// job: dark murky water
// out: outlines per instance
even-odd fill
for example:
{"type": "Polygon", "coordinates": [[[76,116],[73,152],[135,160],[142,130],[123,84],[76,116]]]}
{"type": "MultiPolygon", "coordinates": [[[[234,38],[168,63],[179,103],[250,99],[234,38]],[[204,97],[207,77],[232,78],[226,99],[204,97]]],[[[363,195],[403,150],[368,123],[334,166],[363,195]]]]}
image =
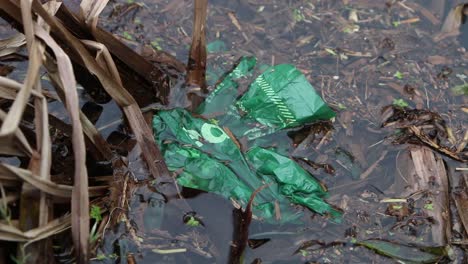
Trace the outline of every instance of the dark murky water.
{"type": "MultiPolygon", "coordinates": [[[[399,162],[402,157],[408,158],[408,145],[392,145],[386,138],[394,134],[394,130],[381,128],[381,109],[401,97],[412,107],[428,108],[449,118],[451,127],[466,128],[466,114],[460,113],[460,106],[466,105],[466,98],[451,95],[447,88],[460,83],[455,74],[466,74],[466,59],[461,58],[468,38],[464,32],[456,41],[450,40],[434,43],[430,37],[439,31],[443,17],[436,17],[440,24],[433,24],[418,9],[419,4],[431,10],[442,11],[423,1],[408,1],[418,5],[388,5],[364,1],[346,6],[340,1],[210,1],[208,24],[208,43],[219,39],[225,43],[226,50],[210,54],[208,60],[208,80],[211,84],[242,55],[255,55],[260,64],[292,63],[301,69],[324,98],[338,113],[331,139],[316,149],[324,135],[318,134],[310,149],[301,154],[310,160],[330,164],[336,171],[331,175],[320,169],[301,164],[329,188],[330,195],[329,202],[345,210],[342,223],[334,223],[328,219],[309,212],[306,224],[275,226],[256,221],[252,223],[249,234],[250,239],[267,239],[266,243],[255,249],[247,248],[244,258],[247,264],[259,259],[264,263],[295,263],[309,261],[320,263],[394,263],[390,260],[366,249],[347,244],[319,250],[297,251],[304,242],[318,240],[328,243],[335,241],[350,241],[346,237],[353,232],[358,239],[379,238],[406,243],[432,244],[425,225],[416,226],[414,231],[395,228],[398,223],[397,218],[386,215],[387,205],[378,202],[385,198],[398,198],[401,191],[394,183],[404,169],[399,162]],[[452,75],[443,81],[433,79],[444,65],[427,65],[427,55],[441,55],[451,60],[452,75]],[[421,95],[417,98],[388,87],[388,83],[415,86],[421,95]],[[364,181],[358,178],[380,158],[378,164],[364,181]],[[397,25],[397,21],[404,21],[415,17],[419,18],[420,22],[397,25]],[[357,12],[357,22],[350,21],[352,12],[357,12]],[[236,21],[229,17],[229,12],[236,18],[241,28],[236,27],[236,21]],[[395,77],[395,72],[402,72],[404,77],[395,77]]],[[[148,249],[135,256],[138,263],[227,263],[229,255],[229,248],[233,235],[233,207],[230,202],[211,194],[195,192],[187,201],[203,220],[205,227],[187,228],[181,219],[166,218],[159,230],[168,230],[173,238],[191,237],[181,247],[191,244],[187,254],[164,254],[151,252],[152,248],[178,248],[175,241],[168,239],[158,240],[150,230],[141,233],[148,249]],[[203,252],[216,255],[211,257],[195,251],[196,247],[203,252]]],[[[130,45],[138,46],[142,41],[170,53],[182,61],[187,60],[192,20],[191,1],[143,1],[141,6],[123,14],[101,20],[101,24],[120,36],[126,36],[130,45]]],[[[453,169],[463,165],[445,158],[454,183],[462,175],[453,169]]],[[[117,2],[107,8],[124,9],[129,7],[123,2],[117,2]]],[[[441,13],[449,12],[451,3],[447,2],[441,13]]],[[[153,214],[143,215],[145,223],[149,223],[153,214]]],[[[151,201],[143,200],[148,203],[151,210],[151,201]]]]}
{"type": "MultiPolygon", "coordinates": [[[[338,112],[329,139],[324,139],[326,133],[318,133],[310,148],[298,154],[312,161],[331,165],[336,171],[331,175],[324,170],[300,163],[329,188],[330,197],[326,200],[345,211],[342,223],[335,223],[326,218],[308,211],[304,224],[275,226],[256,221],[251,224],[249,238],[269,240],[255,249],[247,247],[244,258],[246,263],[255,263],[256,258],[265,263],[394,263],[394,261],[364,248],[346,244],[322,249],[298,251],[304,242],[319,240],[325,243],[340,241],[348,242],[351,235],[359,239],[378,238],[405,243],[415,243],[428,246],[433,242],[427,232],[429,225],[423,223],[412,230],[394,227],[399,223],[396,218],[386,215],[387,205],[379,202],[386,198],[399,198],[402,191],[395,181],[405,170],[400,160],[409,159],[408,152],[410,145],[393,145],[387,138],[396,131],[382,128],[381,110],[395,99],[404,99],[411,107],[426,108],[441,114],[460,139],[467,127],[466,114],[461,109],[467,105],[466,96],[454,96],[449,89],[466,81],[467,70],[468,26],[462,25],[463,33],[459,38],[434,42],[432,38],[439,30],[453,3],[448,0],[442,9],[424,1],[406,1],[401,4],[387,5],[378,1],[353,1],[348,5],[342,4],[349,1],[279,1],[247,0],[226,1],[214,0],[209,2],[207,41],[222,40],[227,49],[208,55],[208,81],[210,85],[242,55],[256,55],[260,64],[292,63],[300,69],[323,97],[338,112]],[[428,19],[419,7],[425,7],[433,13],[440,13],[435,22],[428,19]],[[437,56],[447,59],[444,63],[428,64],[428,56],[437,56]],[[397,89],[406,85],[413,87],[419,92],[415,96],[397,89]],[[448,66],[452,74],[444,78],[435,78],[448,66]],[[365,181],[359,177],[377,162],[365,181]],[[399,23],[416,17],[420,20],[414,23],[399,23]],[[229,13],[239,21],[229,17],[229,13]]],[[[181,218],[174,218],[170,211],[160,212],[160,197],[146,186],[142,186],[131,201],[132,220],[138,228],[143,250],[135,254],[136,263],[227,263],[233,234],[233,206],[231,202],[212,194],[186,190],[187,201],[205,226],[195,228],[186,226],[181,218]],[[152,252],[156,248],[186,249],[187,253],[152,252]]],[[[116,34],[126,38],[128,44],[136,49],[143,43],[165,51],[185,62],[188,54],[192,21],[192,0],[161,0],[125,1],[118,0],[110,3],[100,21],[101,25],[116,34]]],[[[120,110],[113,102],[102,105],[105,109],[96,124],[106,137],[119,127],[120,110]]],[[[454,168],[467,166],[444,156],[451,183],[458,183],[463,175],[454,168]]],[[[124,241],[118,246],[108,244],[103,247],[115,252],[126,253],[124,241]]],[[[298,131],[289,133],[291,137],[277,140],[293,140],[301,137],[298,131]]],[[[59,113],[62,109],[51,106],[51,111],[59,113]]],[[[112,263],[112,257],[102,261],[112,263]]],[[[11,78],[23,79],[18,74],[11,78]]]]}

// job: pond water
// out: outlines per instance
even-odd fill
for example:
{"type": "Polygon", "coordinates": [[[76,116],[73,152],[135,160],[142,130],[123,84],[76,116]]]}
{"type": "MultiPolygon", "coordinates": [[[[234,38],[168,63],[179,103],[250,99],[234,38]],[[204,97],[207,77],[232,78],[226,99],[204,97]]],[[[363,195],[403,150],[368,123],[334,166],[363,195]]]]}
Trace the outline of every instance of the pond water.
{"type": "MultiPolygon", "coordinates": [[[[466,95],[455,94],[452,89],[467,82],[468,40],[467,25],[460,26],[462,33],[457,37],[440,37],[439,33],[446,17],[460,1],[430,1],[418,0],[396,1],[346,0],[339,1],[273,0],[209,0],[206,43],[218,43],[208,54],[207,82],[211,87],[242,55],[256,56],[259,65],[293,64],[303,73],[321,96],[338,114],[331,123],[313,124],[283,133],[274,141],[286,141],[302,150],[289,149],[289,154],[329,190],[328,202],[344,212],[340,222],[299,207],[305,214],[302,224],[273,225],[253,219],[249,231],[249,243],[243,255],[243,263],[395,263],[394,259],[383,256],[356,244],[356,240],[376,239],[428,247],[436,245],[431,233],[432,223],[428,220],[424,205],[429,196],[418,196],[415,207],[402,216],[389,212],[389,203],[381,202],[387,199],[406,199],[408,186],[400,181],[410,172],[411,151],[419,145],[393,143],[398,131],[396,127],[383,127],[385,110],[398,103],[411,108],[426,109],[439,114],[451,129],[456,140],[450,144],[446,136],[439,141],[455,149],[467,130],[468,101],[466,95]],[[300,144],[306,139],[310,141],[308,145],[300,144]]],[[[92,263],[128,263],[126,257],[116,260],[113,254],[124,256],[132,252],[135,263],[229,263],[232,258],[230,252],[236,232],[235,208],[232,202],[217,195],[185,188],[181,191],[194,214],[204,224],[196,227],[188,226],[177,211],[178,204],[166,206],[162,212],[161,197],[150,182],[138,186],[130,200],[130,221],[136,228],[140,246],[136,245],[121,225],[111,229],[99,251],[101,257],[92,263]]],[[[193,20],[193,0],[114,0],[108,4],[99,22],[102,27],[121,37],[126,44],[138,51],[145,44],[168,53],[183,62],[188,60],[193,20]]],[[[123,133],[120,111],[114,102],[100,103],[104,110],[95,124],[105,137],[123,133]]],[[[466,168],[466,164],[434,151],[443,160],[452,186],[450,198],[467,176],[456,168],[466,168]]],[[[172,97],[167,107],[186,106],[180,78],[174,82],[172,97]]],[[[452,219],[450,240],[459,242],[467,238],[459,219],[452,219]]],[[[453,247],[453,263],[463,263],[468,257],[458,247],[453,247]]],[[[60,115],[62,107],[50,105],[53,113],[60,115]]],[[[22,79],[21,72],[12,72],[11,78],[22,79]]],[[[91,99],[83,90],[82,104],[91,99]]],[[[457,208],[451,203],[451,212],[456,214],[457,208]]],[[[24,68],[20,62],[13,66],[24,68]]]]}
{"type": "MultiPolygon", "coordinates": [[[[339,223],[303,209],[307,216],[304,224],[272,225],[253,220],[249,232],[251,242],[263,242],[259,247],[247,247],[244,257],[245,263],[395,263],[391,259],[350,243],[352,237],[360,240],[376,238],[407,244],[432,245],[429,223],[408,224],[411,217],[402,220],[388,214],[388,205],[380,201],[391,198],[401,198],[405,188],[396,183],[399,176],[408,172],[402,161],[409,159],[410,145],[398,145],[391,142],[395,129],[382,128],[382,111],[399,99],[412,108],[427,109],[440,114],[460,140],[466,128],[466,96],[455,96],[449,88],[465,83],[468,35],[463,33],[460,37],[435,40],[448,13],[457,1],[270,1],[254,0],[222,1],[209,1],[207,28],[207,43],[222,43],[215,52],[209,52],[207,79],[210,86],[243,55],[252,55],[258,58],[259,64],[271,65],[283,63],[293,64],[302,71],[327,103],[337,111],[332,130],[318,131],[309,126],[299,131],[290,131],[288,136],[276,140],[291,140],[298,144],[310,133],[314,134],[311,145],[296,156],[334,167],[333,173],[322,168],[313,167],[304,162],[298,162],[327,187],[330,195],[327,201],[344,211],[343,220],[339,223]],[[343,242],[337,246],[328,243],[343,242]]],[[[144,251],[135,254],[136,263],[229,263],[229,251],[235,231],[233,221],[233,204],[217,195],[184,189],[189,204],[203,222],[203,227],[190,227],[184,224],[182,219],[175,219],[167,212],[161,227],[151,230],[152,217],[160,217],[149,189],[143,186],[135,204],[134,220],[147,228],[139,227],[144,251]],[[187,253],[153,252],[157,249],[185,248],[187,253]],[[142,202],[148,206],[137,205],[142,202]]],[[[171,54],[183,62],[187,61],[193,16],[192,1],[176,0],[170,1],[147,0],[143,1],[115,1],[108,5],[99,24],[123,38],[129,45],[137,49],[144,43],[171,54]]],[[[454,168],[466,166],[437,153],[444,159],[452,183],[458,183],[463,175],[454,168]]],[[[178,105],[178,101],[170,101],[171,105],[178,105]]]]}

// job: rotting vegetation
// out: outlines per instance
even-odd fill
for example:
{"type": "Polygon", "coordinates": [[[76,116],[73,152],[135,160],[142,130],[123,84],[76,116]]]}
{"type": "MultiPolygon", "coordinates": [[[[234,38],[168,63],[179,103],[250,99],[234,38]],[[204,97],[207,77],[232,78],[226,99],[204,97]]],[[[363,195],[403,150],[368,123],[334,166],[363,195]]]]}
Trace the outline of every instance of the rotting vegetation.
{"type": "Polygon", "coordinates": [[[74,2],[41,4],[37,1],[0,0],[1,16],[20,32],[0,43],[0,54],[4,61],[0,83],[2,101],[1,154],[0,240],[0,258],[25,263],[49,263],[75,260],[79,263],[125,261],[129,263],[183,263],[193,260],[204,263],[249,261],[255,263],[282,261],[328,262],[339,263],[346,259],[352,263],[401,261],[411,263],[462,262],[467,260],[466,252],[468,223],[466,166],[468,134],[467,127],[466,67],[467,53],[459,37],[467,6],[456,1],[436,1],[424,7],[422,1],[225,1],[211,1],[207,13],[205,1],[118,1],[106,7],[106,1],[82,1],[80,10],[74,2]],[[212,85],[241,55],[255,55],[265,64],[293,63],[307,76],[338,114],[334,122],[323,121],[287,132],[295,147],[289,155],[327,186],[332,196],[327,200],[344,211],[341,224],[331,223],[327,218],[308,212],[308,222],[302,226],[268,226],[252,217],[252,200],[265,186],[256,190],[244,211],[223,203],[215,196],[202,196],[203,206],[182,197],[197,197],[199,193],[173,185],[174,179],[181,171],[169,172],[154,140],[148,122],[153,111],[180,106],[195,109],[207,92],[204,80],[212,85]],[[98,126],[99,113],[111,107],[112,100],[124,114],[98,126]],[[17,76],[10,61],[27,63],[27,72],[17,76]],[[186,32],[194,9],[195,15],[192,39],[186,32]],[[142,56],[133,50],[141,41],[150,45],[140,49],[142,56]],[[184,64],[162,49],[188,61],[187,75],[184,64]],[[168,21],[151,26],[156,16],[168,21]],[[110,127],[115,129],[105,138],[102,132],[110,127]],[[209,28],[201,27],[207,14],[209,28]]]}

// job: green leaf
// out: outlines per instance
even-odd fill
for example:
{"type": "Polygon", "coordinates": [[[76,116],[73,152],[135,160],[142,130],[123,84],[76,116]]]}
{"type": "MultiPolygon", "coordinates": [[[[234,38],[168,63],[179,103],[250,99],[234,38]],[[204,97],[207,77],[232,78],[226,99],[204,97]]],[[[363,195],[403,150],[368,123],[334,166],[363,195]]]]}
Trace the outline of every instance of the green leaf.
{"type": "Polygon", "coordinates": [[[150,43],[153,48],[157,50],[162,50],[161,43],[163,40],[160,38],[156,38],[152,41],[150,42],[152,43],[150,43]]]}
{"type": "Polygon", "coordinates": [[[99,261],[101,261],[107,259],[107,256],[106,255],[101,253],[102,254],[98,254],[95,259],[99,261]]]}
{"type": "Polygon", "coordinates": [[[338,55],[334,50],[329,48],[325,48],[325,51],[334,56],[337,56],[338,55]]]}
{"type": "Polygon", "coordinates": [[[101,221],[102,219],[102,215],[100,207],[95,205],[92,205],[91,208],[90,212],[90,216],[91,218],[96,220],[97,221],[101,221]]]}
{"type": "Polygon", "coordinates": [[[394,99],[393,101],[393,105],[397,107],[404,108],[409,107],[409,104],[405,101],[402,99],[394,99]]]}
{"type": "Polygon", "coordinates": [[[124,31],[122,36],[126,39],[129,40],[133,40],[133,38],[132,34],[127,31],[124,31]]]}
{"type": "Polygon", "coordinates": [[[304,20],[305,20],[305,16],[304,15],[300,9],[293,9],[292,12],[293,18],[295,22],[300,22],[304,20]]]}
{"type": "Polygon", "coordinates": [[[452,93],[457,96],[462,95],[468,95],[468,83],[466,83],[464,84],[455,86],[451,88],[452,93]]]}
{"type": "Polygon", "coordinates": [[[392,23],[394,27],[398,27],[400,24],[400,22],[398,21],[393,21],[392,23]]]}
{"type": "Polygon", "coordinates": [[[193,227],[201,226],[200,225],[200,221],[195,218],[196,217],[190,216],[189,220],[186,223],[186,225],[193,227]]]}
{"type": "Polygon", "coordinates": [[[417,247],[394,243],[382,240],[374,239],[357,242],[357,244],[366,247],[375,251],[380,254],[409,263],[434,263],[440,260],[445,253],[444,251],[438,254],[428,252],[428,251],[437,252],[433,250],[423,249],[417,247]]]}
{"type": "Polygon", "coordinates": [[[219,40],[216,40],[207,44],[207,51],[208,53],[223,52],[227,50],[226,45],[223,41],[218,39],[219,40]]]}
{"type": "Polygon", "coordinates": [[[97,234],[98,221],[95,221],[95,222],[92,228],[91,229],[90,234],[90,238],[89,238],[91,243],[94,243],[99,238],[99,234],[97,234]]]}
{"type": "Polygon", "coordinates": [[[403,79],[404,76],[403,75],[400,71],[397,71],[393,76],[397,78],[398,79],[403,79]]]}
{"type": "Polygon", "coordinates": [[[434,211],[434,205],[431,201],[431,203],[427,203],[424,205],[424,209],[432,211],[433,209],[434,211]]]}
{"type": "Polygon", "coordinates": [[[134,20],[134,24],[142,24],[142,22],[140,18],[136,17],[134,20]]]}
{"type": "Polygon", "coordinates": [[[356,32],[358,32],[360,28],[359,25],[349,24],[350,25],[346,25],[343,29],[343,32],[346,33],[350,34],[356,32]]]}

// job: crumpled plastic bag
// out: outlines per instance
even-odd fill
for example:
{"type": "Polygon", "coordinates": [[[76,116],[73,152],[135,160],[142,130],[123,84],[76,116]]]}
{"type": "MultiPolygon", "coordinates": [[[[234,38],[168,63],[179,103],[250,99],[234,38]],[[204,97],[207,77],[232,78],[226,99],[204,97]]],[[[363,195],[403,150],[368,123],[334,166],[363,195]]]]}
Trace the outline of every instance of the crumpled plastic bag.
{"type": "Polygon", "coordinates": [[[254,57],[243,57],[234,69],[223,77],[216,87],[195,112],[202,117],[196,117],[184,109],[177,109],[160,111],[154,116],[153,125],[156,140],[159,143],[169,169],[177,172],[177,182],[183,186],[218,194],[228,199],[234,199],[245,208],[251,194],[261,186],[267,185],[254,199],[253,214],[272,223],[294,222],[303,214],[290,204],[300,204],[320,214],[328,214],[337,217],[341,214],[323,200],[327,195],[325,188],[311,175],[290,158],[279,154],[273,149],[262,148],[255,143],[261,139],[285,129],[296,127],[320,119],[328,119],[334,116],[334,112],[320,98],[306,79],[294,66],[286,64],[278,65],[269,68],[251,83],[248,90],[239,98],[239,85],[237,81],[252,72],[256,62],[254,57]],[[247,138],[248,151],[242,151],[236,139],[247,138]]]}

